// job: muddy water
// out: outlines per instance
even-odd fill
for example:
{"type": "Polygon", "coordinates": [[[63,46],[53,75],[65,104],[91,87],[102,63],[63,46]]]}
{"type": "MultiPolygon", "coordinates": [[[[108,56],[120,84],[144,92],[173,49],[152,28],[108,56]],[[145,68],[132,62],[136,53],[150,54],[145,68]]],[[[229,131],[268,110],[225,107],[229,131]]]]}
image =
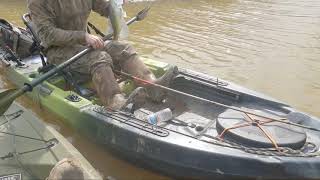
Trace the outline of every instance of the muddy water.
{"type": "MultiPolygon", "coordinates": [[[[314,0],[209,0],[164,0],[153,2],[153,7],[148,18],[144,21],[130,27],[130,41],[141,55],[216,76],[264,93],[288,103],[297,108],[313,115],[320,116],[320,10],[320,0],[314,0]]],[[[120,179],[165,179],[166,177],[144,170],[117,158],[91,143],[64,125],[55,117],[48,115],[35,104],[26,104],[51,124],[54,124],[103,174],[113,176],[120,179]]],[[[26,7],[24,0],[1,0],[0,7],[0,17],[5,18],[12,22],[22,25],[20,18],[26,7]]],[[[138,2],[127,5],[128,16],[132,15],[150,2],[138,2]]],[[[90,19],[102,29],[106,29],[105,20],[94,13],[90,19]]],[[[0,80],[0,87],[9,86],[2,76],[0,80]]],[[[29,102],[25,99],[20,99],[25,103],[29,102]]]]}

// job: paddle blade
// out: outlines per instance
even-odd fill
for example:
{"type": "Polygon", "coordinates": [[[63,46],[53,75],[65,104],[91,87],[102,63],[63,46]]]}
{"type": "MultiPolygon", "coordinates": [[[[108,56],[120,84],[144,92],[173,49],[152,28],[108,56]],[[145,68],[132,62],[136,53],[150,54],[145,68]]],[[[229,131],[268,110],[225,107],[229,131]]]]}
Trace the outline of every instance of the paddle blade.
{"type": "Polygon", "coordinates": [[[8,89],[10,90],[6,90],[0,93],[0,116],[2,116],[8,109],[16,98],[14,95],[15,93],[16,95],[17,89],[8,89]]]}
{"type": "Polygon", "coordinates": [[[149,6],[140,11],[136,17],[137,17],[137,21],[140,21],[144,19],[147,15],[151,7],[152,6],[149,6]]]}

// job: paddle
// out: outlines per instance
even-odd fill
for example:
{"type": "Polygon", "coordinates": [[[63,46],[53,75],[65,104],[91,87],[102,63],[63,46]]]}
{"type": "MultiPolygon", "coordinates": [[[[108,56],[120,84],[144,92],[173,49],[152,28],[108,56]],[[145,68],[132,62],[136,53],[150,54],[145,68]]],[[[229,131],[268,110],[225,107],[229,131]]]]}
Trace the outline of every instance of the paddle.
{"type": "MultiPolygon", "coordinates": [[[[31,84],[25,83],[23,87],[19,89],[11,89],[4,91],[0,93],[0,116],[2,116],[7,110],[16,98],[20,96],[29,91],[32,91],[34,87],[40,84],[57,73],[62,71],[62,70],[82,57],[86,54],[92,51],[93,49],[92,47],[88,47],[72,57],[63,63],[55,67],[49,71],[37,78],[33,80],[33,81],[29,83],[31,84]]],[[[150,5],[142,10],[134,17],[127,22],[127,25],[130,25],[135,22],[143,20],[146,17],[148,12],[150,8],[150,5]]],[[[103,38],[104,41],[109,40],[112,38],[113,34],[112,33],[107,35],[103,38]]]]}
{"type": "Polygon", "coordinates": [[[142,82],[142,83],[151,85],[165,90],[171,92],[189,97],[205,102],[223,107],[231,109],[237,111],[252,115],[263,118],[278,122],[295,126],[311,130],[320,132],[320,129],[315,128],[288,121],[283,121],[286,120],[281,118],[277,119],[272,117],[267,117],[269,116],[262,115],[246,110],[241,109],[236,107],[230,106],[217,102],[203,98],[190,94],[180,91],[164,86],[139,78],[127,73],[117,70],[115,70],[113,71],[135,81],[142,82]]]}

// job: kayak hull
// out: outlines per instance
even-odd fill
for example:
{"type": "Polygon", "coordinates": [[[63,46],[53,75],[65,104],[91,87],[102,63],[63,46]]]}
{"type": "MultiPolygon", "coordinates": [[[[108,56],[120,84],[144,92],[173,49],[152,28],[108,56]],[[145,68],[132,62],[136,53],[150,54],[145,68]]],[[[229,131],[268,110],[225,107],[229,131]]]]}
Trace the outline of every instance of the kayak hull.
{"type": "Polygon", "coordinates": [[[123,156],[136,164],[140,164],[174,177],[179,178],[214,179],[255,179],[259,177],[262,179],[317,179],[320,174],[319,169],[320,165],[319,158],[301,158],[297,161],[297,157],[268,157],[249,154],[218,146],[209,146],[208,143],[199,141],[195,138],[191,137],[181,137],[181,133],[170,132],[165,129],[152,129],[156,131],[165,131],[158,134],[150,132],[146,124],[140,126],[129,120],[127,115],[122,116],[118,114],[112,115],[107,112],[104,116],[93,107],[85,110],[89,120],[94,120],[101,123],[97,132],[95,139],[121,156],[123,156]],[[176,139],[180,139],[178,144],[176,139]],[[164,133],[167,136],[163,137],[164,133]]]}
{"type": "MultiPolygon", "coordinates": [[[[184,110],[179,116],[183,121],[187,121],[188,117],[195,116],[192,122],[203,126],[206,130],[198,131],[190,127],[169,125],[153,126],[132,114],[120,111],[107,111],[102,107],[94,104],[89,100],[81,97],[74,92],[60,88],[54,82],[60,77],[57,76],[35,88],[29,95],[43,107],[63,118],[66,123],[105,147],[113,149],[123,156],[150,168],[171,176],[179,178],[213,179],[320,179],[320,156],[310,157],[301,157],[279,156],[269,154],[249,153],[242,147],[234,148],[223,146],[217,142],[214,119],[220,114],[227,111],[228,109],[206,104],[191,98],[181,97],[175,94],[168,94],[172,98],[184,99],[184,103],[193,111],[184,110]],[[81,100],[74,103],[66,98],[71,94],[77,95],[81,100]]],[[[224,103],[233,107],[243,106],[249,109],[281,115],[296,111],[289,105],[264,95],[223,80],[203,74],[180,68],[180,74],[170,86],[175,89],[211,100],[224,103]]],[[[19,86],[26,82],[30,82],[37,74],[37,69],[41,64],[39,57],[32,57],[23,61],[28,65],[27,69],[17,68],[12,65],[6,68],[6,74],[9,80],[19,86]]],[[[164,72],[168,65],[164,63],[158,63],[148,59],[144,62],[155,72],[164,72]]],[[[311,120],[304,124],[319,128],[320,124],[317,118],[309,116],[311,120]]],[[[308,137],[319,143],[320,134],[316,132],[309,132],[308,137]]]]}

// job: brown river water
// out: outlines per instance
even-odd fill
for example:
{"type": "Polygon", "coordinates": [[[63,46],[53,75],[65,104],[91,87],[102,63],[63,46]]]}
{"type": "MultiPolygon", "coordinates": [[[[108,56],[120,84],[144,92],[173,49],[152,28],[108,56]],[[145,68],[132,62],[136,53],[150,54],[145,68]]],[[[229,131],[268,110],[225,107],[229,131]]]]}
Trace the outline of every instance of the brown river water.
{"type": "MultiPolygon", "coordinates": [[[[130,26],[130,43],[134,45],[140,55],[220,77],[271,96],[287,103],[298,109],[319,117],[320,111],[320,0],[182,0],[160,0],[154,1],[149,17],[142,22],[130,26]]],[[[37,104],[31,103],[27,98],[20,98],[20,102],[33,110],[48,123],[54,126],[77,147],[82,154],[102,173],[106,176],[111,176],[117,179],[169,179],[166,177],[158,174],[135,166],[134,163],[128,163],[102,148],[95,145],[65,125],[56,117],[45,112],[37,104]]],[[[6,19],[15,24],[22,25],[20,17],[26,10],[26,0],[0,0],[0,17],[6,19]]],[[[151,2],[140,2],[126,4],[127,13],[130,17],[151,2]]],[[[90,18],[92,22],[102,29],[106,29],[106,20],[94,13],[90,18]]],[[[11,87],[0,70],[0,88],[11,87]]]]}

